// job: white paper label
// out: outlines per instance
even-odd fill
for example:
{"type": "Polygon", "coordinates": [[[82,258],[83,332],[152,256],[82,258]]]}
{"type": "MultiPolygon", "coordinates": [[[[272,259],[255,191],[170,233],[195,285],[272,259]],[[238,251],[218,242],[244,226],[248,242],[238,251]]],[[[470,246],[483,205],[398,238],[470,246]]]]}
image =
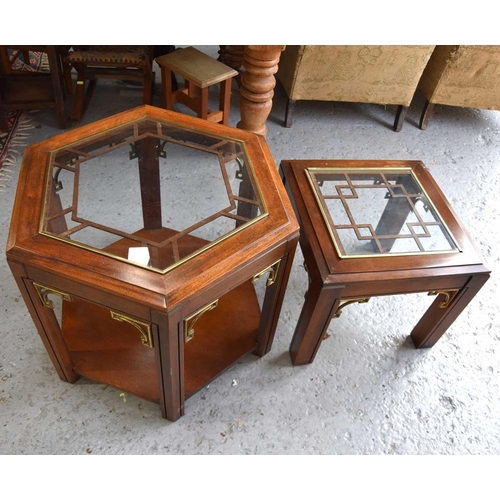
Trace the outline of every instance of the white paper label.
{"type": "Polygon", "coordinates": [[[128,260],[141,265],[145,266],[149,265],[150,258],[149,249],[146,247],[130,247],[128,253],[128,260]]]}

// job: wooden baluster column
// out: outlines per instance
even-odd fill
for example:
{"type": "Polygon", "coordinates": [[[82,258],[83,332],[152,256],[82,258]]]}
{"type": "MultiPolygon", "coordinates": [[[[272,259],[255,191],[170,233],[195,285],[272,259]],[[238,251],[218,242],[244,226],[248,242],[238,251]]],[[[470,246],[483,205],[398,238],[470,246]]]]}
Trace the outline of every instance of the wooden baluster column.
{"type": "Polygon", "coordinates": [[[262,135],[266,135],[266,121],[272,107],[272,99],[276,82],[274,75],[278,68],[278,64],[282,50],[284,51],[285,45],[249,45],[245,47],[243,66],[245,70],[241,77],[240,98],[240,108],[241,120],[237,125],[238,128],[250,131],[262,135]]]}
{"type": "Polygon", "coordinates": [[[245,45],[222,45],[218,47],[220,47],[218,60],[223,63],[237,71],[242,67],[244,58],[244,53],[245,45]]]}

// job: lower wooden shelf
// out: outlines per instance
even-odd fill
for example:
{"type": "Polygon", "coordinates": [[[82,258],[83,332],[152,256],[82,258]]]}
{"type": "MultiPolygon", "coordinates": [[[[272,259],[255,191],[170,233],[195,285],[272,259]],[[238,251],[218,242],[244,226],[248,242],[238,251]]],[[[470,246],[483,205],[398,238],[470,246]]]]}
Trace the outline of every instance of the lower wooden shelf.
{"type": "MultiPolygon", "coordinates": [[[[144,399],[160,403],[159,378],[155,350],[142,344],[139,330],[127,323],[114,320],[108,308],[74,297],[71,302],[63,302],[62,331],[73,361],[75,372],[89,379],[109,385],[144,399]]],[[[181,361],[184,377],[184,392],[186,397],[193,395],[241,358],[256,348],[260,317],[260,308],[254,286],[249,280],[219,298],[217,307],[206,313],[196,322],[194,338],[183,346],[184,357],[181,361]]]]}
{"type": "Polygon", "coordinates": [[[117,388],[147,400],[159,403],[160,399],[158,371],[155,356],[155,350],[142,344],[140,332],[133,326],[127,323],[114,320],[107,308],[73,297],[72,302],[63,302],[62,327],[63,335],[70,351],[74,366],[74,370],[79,374],[88,378],[117,388]]]}
{"type": "Polygon", "coordinates": [[[219,298],[218,305],[214,309],[203,314],[196,323],[194,338],[184,345],[184,392],[186,398],[192,395],[228,368],[246,354],[255,350],[256,346],[261,313],[254,286],[249,280],[219,298]]]}

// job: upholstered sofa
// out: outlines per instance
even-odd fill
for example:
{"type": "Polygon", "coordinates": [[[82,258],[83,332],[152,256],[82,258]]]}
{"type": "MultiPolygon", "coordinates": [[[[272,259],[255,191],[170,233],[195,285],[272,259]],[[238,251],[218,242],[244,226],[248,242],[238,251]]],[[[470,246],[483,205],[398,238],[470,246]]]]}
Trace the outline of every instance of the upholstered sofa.
{"type": "Polygon", "coordinates": [[[277,77],[283,85],[288,97],[285,122],[285,127],[290,127],[296,102],[302,100],[341,101],[397,105],[398,109],[393,129],[399,132],[423,71],[435,46],[396,46],[392,45],[372,46],[343,46],[297,45],[286,47],[280,59],[277,77]]]}
{"type": "Polygon", "coordinates": [[[426,129],[435,104],[487,109],[500,110],[500,46],[486,46],[454,45],[452,46],[436,46],[434,51],[422,75],[419,86],[427,101],[420,120],[420,129],[426,129]]]}

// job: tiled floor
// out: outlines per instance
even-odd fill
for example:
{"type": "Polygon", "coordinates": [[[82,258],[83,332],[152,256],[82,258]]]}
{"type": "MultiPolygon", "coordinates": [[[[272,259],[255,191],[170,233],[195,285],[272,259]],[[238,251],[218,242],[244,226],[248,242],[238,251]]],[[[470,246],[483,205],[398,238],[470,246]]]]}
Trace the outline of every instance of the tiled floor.
{"type": "MultiPolygon", "coordinates": [[[[0,454],[266,454],[500,454],[500,329],[498,321],[500,226],[500,112],[438,106],[426,132],[416,127],[424,99],[417,94],[400,134],[392,131],[395,108],[368,104],[298,102],[292,129],[283,128],[285,95],[279,84],[268,124],[268,142],[275,159],[311,158],[368,159],[420,159],[426,164],[468,230],[493,274],[481,292],[433,349],[416,351],[407,336],[431,299],[424,294],[372,299],[368,304],[350,306],[338,320],[334,320],[313,365],[293,368],[287,351],[300,310],[307,283],[300,252],[296,256],[272,352],[263,358],[247,357],[187,402],[186,415],[174,424],[160,418],[159,406],[128,395],[124,403],[119,391],[84,379],[71,386],[58,379],[2,255],[0,259],[0,290],[2,317],[0,328],[0,454]]],[[[83,123],[96,120],[141,103],[141,92],[113,82],[98,85],[83,123]]],[[[20,159],[4,192],[0,193],[0,248],[5,248],[20,159]]],[[[54,115],[48,110],[30,114],[35,126],[29,144],[59,133],[54,115]]],[[[238,122],[238,89],[233,86],[231,126],[238,122]]],[[[199,48],[216,57],[217,47],[204,45],[199,48]]],[[[158,85],[154,104],[162,104],[158,85]]]]}

